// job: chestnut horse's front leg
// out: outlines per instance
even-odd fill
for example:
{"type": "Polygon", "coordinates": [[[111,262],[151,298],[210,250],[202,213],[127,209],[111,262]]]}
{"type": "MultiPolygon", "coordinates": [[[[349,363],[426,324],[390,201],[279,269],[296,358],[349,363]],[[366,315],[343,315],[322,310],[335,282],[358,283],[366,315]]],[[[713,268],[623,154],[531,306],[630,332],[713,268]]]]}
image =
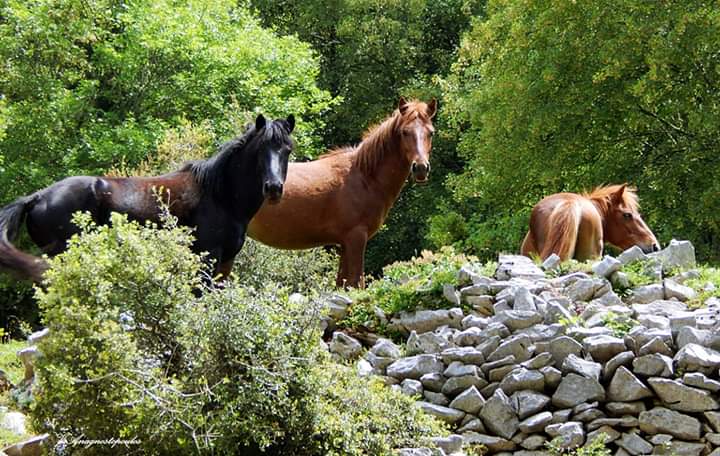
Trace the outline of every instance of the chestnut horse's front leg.
{"type": "Polygon", "coordinates": [[[349,287],[364,288],[364,255],[368,237],[366,229],[356,229],[351,231],[341,245],[341,252],[340,267],[336,283],[338,287],[349,287]]]}

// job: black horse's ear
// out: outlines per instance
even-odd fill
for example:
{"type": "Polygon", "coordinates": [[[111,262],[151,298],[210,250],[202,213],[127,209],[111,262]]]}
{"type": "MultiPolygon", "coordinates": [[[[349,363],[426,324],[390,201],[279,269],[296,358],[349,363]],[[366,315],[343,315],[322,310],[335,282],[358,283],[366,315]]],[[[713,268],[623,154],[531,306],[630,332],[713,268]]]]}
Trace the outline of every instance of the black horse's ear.
{"type": "Polygon", "coordinates": [[[287,117],[286,121],[288,128],[288,133],[292,133],[294,129],[295,125],[295,119],[293,114],[291,114],[287,117]]]}
{"type": "Polygon", "coordinates": [[[402,96],[401,96],[398,102],[398,108],[401,114],[403,114],[407,111],[408,107],[408,103],[406,99],[402,96]]]}
{"type": "Polygon", "coordinates": [[[266,119],[265,118],[262,114],[259,114],[256,119],[255,122],[255,127],[258,131],[265,127],[266,123],[266,119]]]}
{"type": "Polygon", "coordinates": [[[435,114],[436,116],[438,104],[437,99],[433,98],[428,105],[427,114],[430,119],[434,118],[435,114]]]}

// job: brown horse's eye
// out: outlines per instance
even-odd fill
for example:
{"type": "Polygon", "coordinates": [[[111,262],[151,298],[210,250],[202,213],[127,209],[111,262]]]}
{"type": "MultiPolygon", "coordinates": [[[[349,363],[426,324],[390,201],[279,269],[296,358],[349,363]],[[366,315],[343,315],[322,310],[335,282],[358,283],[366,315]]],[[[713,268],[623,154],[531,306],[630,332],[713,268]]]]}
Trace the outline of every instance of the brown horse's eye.
{"type": "Polygon", "coordinates": [[[632,213],[624,213],[623,216],[625,220],[631,220],[633,218],[632,213]]]}

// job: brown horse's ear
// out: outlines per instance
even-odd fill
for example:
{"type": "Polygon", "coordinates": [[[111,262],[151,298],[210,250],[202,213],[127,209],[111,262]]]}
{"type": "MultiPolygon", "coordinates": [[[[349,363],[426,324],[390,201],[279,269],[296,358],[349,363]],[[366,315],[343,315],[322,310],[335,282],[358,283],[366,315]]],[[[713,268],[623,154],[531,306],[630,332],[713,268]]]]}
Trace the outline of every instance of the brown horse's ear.
{"type": "Polygon", "coordinates": [[[408,103],[406,99],[402,96],[401,96],[398,103],[398,108],[401,114],[405,114],[408,108],[408,103]]]}
{"type": "Polygon", "coordinates": [[[622,202],[624,199],[624,193],[626,189],[627,185],[628,184],[623,184],[613,195],[613,200],[618,203],[622,202]]]}
{"type": "Polygon", "coordinates": [[[437,99],[433,98],[428,105],[427,113],[429,118],[432,119],[436,115],[437,111],[437,105],[438,107],[437,99]]]}
{"type": "Polygon", "coordinates": [[[261,114],[259,114],[256,119],[255,123],[255,127],[258,131],[265,127],[266,123],[266,121],[265,117],[261,114]]]}
{"type": "Polygon", "coordinates": [[[294,131],[295,123],[295,119],[293,114],[290,114],[287,118],[286,120],[288,129],[288,133],[292,133],[293,129],[294,131]]]}

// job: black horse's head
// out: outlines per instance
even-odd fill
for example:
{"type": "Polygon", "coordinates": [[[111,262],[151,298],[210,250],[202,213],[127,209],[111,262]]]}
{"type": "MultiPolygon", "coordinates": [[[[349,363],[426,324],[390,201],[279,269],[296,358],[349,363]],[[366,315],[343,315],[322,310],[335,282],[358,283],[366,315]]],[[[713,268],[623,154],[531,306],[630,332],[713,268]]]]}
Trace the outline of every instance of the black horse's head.
{"type": "Polygon", "coordinates": [[[262,114],[257,116],[255,122],[250,131],[251,135],[248,147],[257,156],[256,171],[261,181],[263,199],[272,204],[279,202],[282,196],[284,183],[287,175],[289,156],[293,148],[293,142],[290,136],[294,128],[295,120],[292,114],[286,119],[279,119],[272,121],[267,121],[262,114]]]}
{"type": "Polygon", "coordinates": [[[294,145],[291,136],[295,123],[294,117],[290,115],[287,119],[268,121],[260,114],[254,123],[250,124],[243,135],[227,142],[221,146],[219,152],[209,159],[190,163],[188,166],[205,191],[211,192],[218,201],[227,201],[243,213],[252,216],[265,200],[275,204],[281,199],[287,171],[289,157],[294,145]]]}

